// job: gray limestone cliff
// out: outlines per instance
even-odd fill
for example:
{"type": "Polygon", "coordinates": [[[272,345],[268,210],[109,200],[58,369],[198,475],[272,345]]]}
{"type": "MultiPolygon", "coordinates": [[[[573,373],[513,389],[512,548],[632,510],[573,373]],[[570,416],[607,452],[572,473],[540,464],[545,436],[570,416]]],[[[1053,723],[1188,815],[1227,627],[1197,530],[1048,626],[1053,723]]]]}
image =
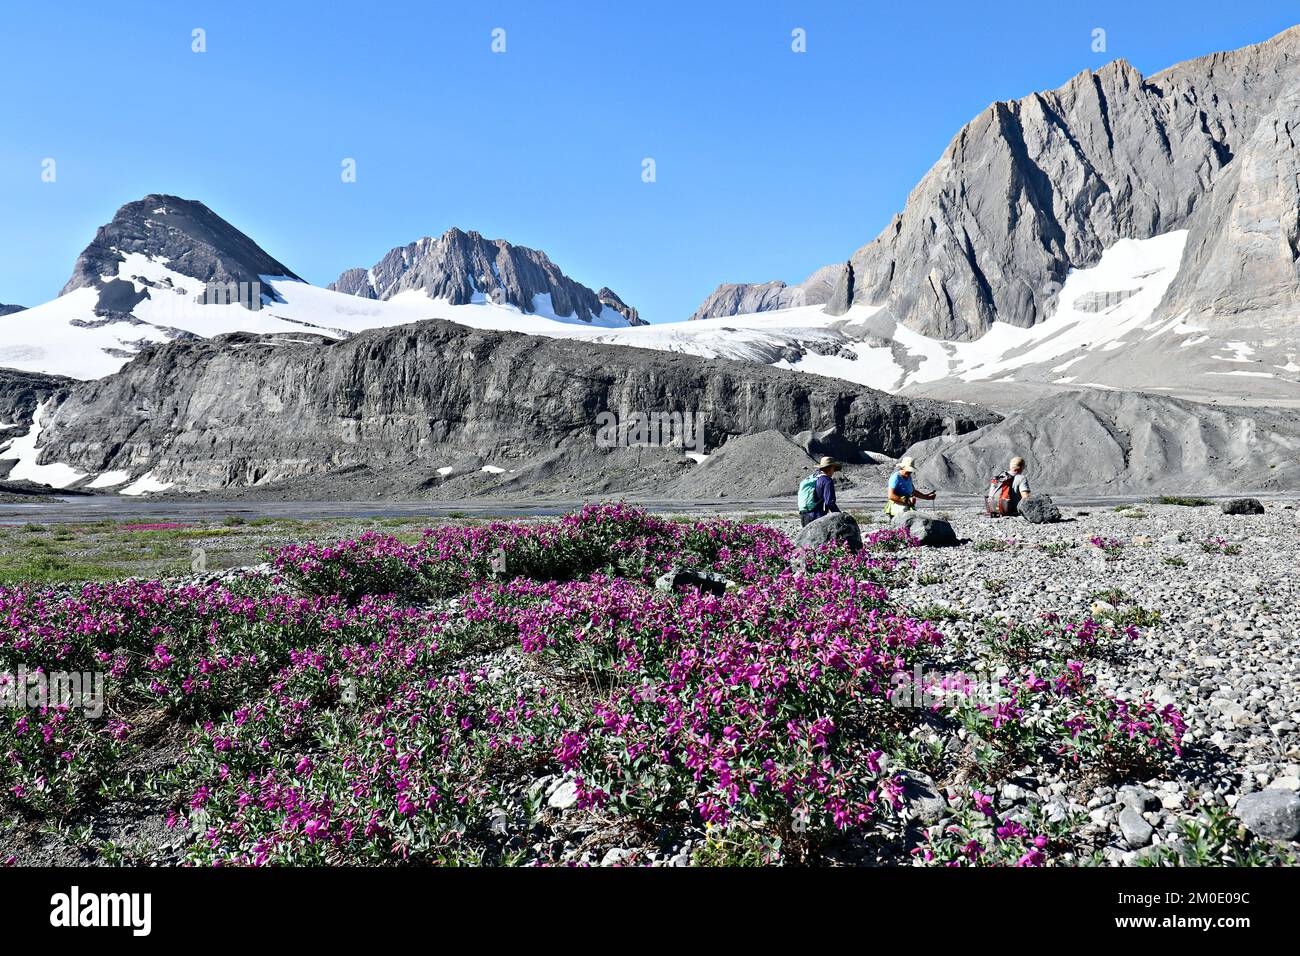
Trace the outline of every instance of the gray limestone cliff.
{"type": "Polygon", "coordinates": [[[827,312],[841,315],[854,305],[882,305],[884,314],[925,335],[952,340],[978,339],[995,320],[1026,328],[1051,315],[1068,270],[1094,265],[1106,248],[1123,238],[1144,239],[1176,229],[1192,230],[1187,256],[1168,295],[1167,314],[1186,309],[1240,317],[1257,311],[1272,315],[1293,298],[1296,285],[1295,90],[1300,83],[1300,27],[1294,27],[1264,43],[1190,60],[1147,78],[1122,59],[1079,74],[1058,89],[992,105],[962,129],[910,195],[902,212],[872,241],[851,256],[828,303],[827,312]]]}
{"type": "Polygon", "coordinates": [[[42,429],[42,461],[62,461],[89,473],[122,470],[176,483],[179,489],[208,489],[321,475],[351,467],[474,456],[493,462],[526,462],[573,443],[592,448],[599,413],[693,412],[702,418],[709,448],[734,436],[776,429],[788,434],[834,429],[850,447],[894,454],[927,437],[967,432],[998,417],[975,406],[902,398],[832,379],[733,361],[479,329],[436,320],[357,334],[347,340],[241,334],[165,344],[141,353],[114,376],[77,384],[42,429]]]}

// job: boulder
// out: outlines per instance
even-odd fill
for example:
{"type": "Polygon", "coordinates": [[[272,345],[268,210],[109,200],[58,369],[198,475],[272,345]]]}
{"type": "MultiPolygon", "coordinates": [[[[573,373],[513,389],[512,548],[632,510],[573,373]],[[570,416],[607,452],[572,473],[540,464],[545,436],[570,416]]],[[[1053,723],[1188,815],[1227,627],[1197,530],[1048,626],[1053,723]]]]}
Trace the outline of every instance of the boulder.
{"type": "Polygon", "coordinates": [[[1259,500],[1252,498],[1241,498],[1226,501],[1221,504],[1221,510],[1224,515],[1231,515],[1263,514],[1265,509],[1259,500]]]}
{"type": "Polygon", "coordinates": [[[1271,789],[1245,795],[1240,798],[1234,808],[1235,815],[1257,836],[1274,840],[1293,840],[1300,836],[1300,796],[1290,791],[1271,789]]]}
{"type": "Polygon", "coordinates": [[[1124,806],[1119,815],[1118,824],[1122,834],[1129,847],[1136,849],[1147,845],[1151,840],[1153,833],[1153,827],[1145,820],[1140,812],[1131,806],[1124,806]]]}
{"type": "Polygon", "coordinates": [[[854,516],[841,512],[833,512],[811,522],[800,530],[794,541],[795,548],[815,548],[830,544],[843,544],[852,552],[859,552],[864,547],[859,526],[854,516]]]}
{"type": "Polygon", "coordinates": [[[1137,811],[1153,810],[1159,808],[1160,804],[1159,798],[1143,785],[1132,785],[1121,788],[1118,795],[1119,802],[1124,806],[1129,807],[1137,811]]]}
{"type": "Polygon", "coordinates": [[[719,573],[694,569],[683,569],[673,568],[655,581],[655,588],[661,591],[678,592],[688,588],[695,588],[707,593],[719,596],[724,594],[730,581],[719,573]]]}
{"type": "Polygon", "coordinates": [[[946,521],[912,512],[897,516],[894,521],[894,528],[904,528],[924,546],[936,547],[957,546],[960,542],[952,526],[946,521]]]}
{"type": "Polygon", "coordinates": [[[1036,524],[1061,522],[1062,518],[1061,512],[1049,496],[1036,494],[1018,501],[1017,513],[1027,521],[1036,524]]]}
{"type": "Polygon", "coordinates": [[[904,803],[907,816],[925,826],[937,823],[944,815],[947,810],[947,801],[938,790],[933,778],[919,771],[901,768],[896,775],[902,788],[901,797],[904,803]]]}

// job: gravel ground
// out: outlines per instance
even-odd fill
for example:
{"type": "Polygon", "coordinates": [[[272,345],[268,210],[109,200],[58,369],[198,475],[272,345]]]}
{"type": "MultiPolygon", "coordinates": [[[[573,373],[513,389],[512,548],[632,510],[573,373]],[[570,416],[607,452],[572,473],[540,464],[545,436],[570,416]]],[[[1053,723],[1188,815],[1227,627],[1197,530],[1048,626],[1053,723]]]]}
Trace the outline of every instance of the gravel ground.
{"type": "MultiPolygon", "coordinates": [[[[1126,697],[1148,691],[1162,704],[1173,702],[1188,719],[1188,755],[1171,779],[1146,781],[1149,796],[1106,787],[1067,798],[1091,816],[1093,833],[1110,837],[1105,853],[1113,863],[1133,863],[1138,850],[1170,839],[1180,811],[1191,810],[1197,795],[1213,791],[1231,808],[1245,794],[1264,789],[1300,791],[1300,588],[1294,576],[1300,553],[1300,512],[1291,504],[1271,505],[1263,515],[1224,515],[1218,507],[1141,505],[1127,511],[1063,509],[1064,522],[1034,526],[1018,518],[990,519],[974,508],[928,509],[922,513],[949,519],[966,544],[959,548],[919,549],[911,585],[892,594],[911,605],[941,604],[962,613],[964,619],[942,623],[943,631],[957,637],[981,618],[997,615],[1028,622],[1049,611],[1075,618],[1108,610],[1102,599],[1159,613],[1161,619],[1114,659],[1094,662],[1099,685],[1126,697]],[[1139,813],[1154,833],[1132,824],[1133,840],[1123,838],[1119,818],[1127,803],[1142,803],[1139,813]],[[1088,542],[1095,536],[1124,542],[1113,558],[1088,542]],[[1128,595],[1101,594],[1116,589],[1128,595]]],[[[1066,791],[1049,783],[1039,793],[1056,798],[1066,791]]],[[[795,534],[797,521],[776,522],[786,533],[795,534]]]]}

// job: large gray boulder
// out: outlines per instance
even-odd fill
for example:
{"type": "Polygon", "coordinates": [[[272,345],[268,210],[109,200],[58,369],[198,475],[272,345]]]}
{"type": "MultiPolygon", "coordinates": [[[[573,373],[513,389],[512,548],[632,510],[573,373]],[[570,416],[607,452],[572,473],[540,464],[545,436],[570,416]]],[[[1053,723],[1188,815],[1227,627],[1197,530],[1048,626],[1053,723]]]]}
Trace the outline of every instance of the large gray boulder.
{"type": "Polygon", "coordinates": [[[1261,502],[1253,498],[1240,498],[1223,502],[1220,507],[1223,514],[1230,515],[1264,514],[1265,510],[1261,502]]]}
{"type": "Polygon", "coordinates": [[[1017,505],[1017,513],[1027,521],[1036,524],[1061,522],[1062,518],[1061,512],[1048,495],[1034,494],[1029,497],[1020,500],[1017,505]]]}
{"type": "Polygon", "coordinates": [[[1271,789],[1241,796],[1234,809],[1236,815],[1255,835],[1274,840],[1293,840],[1300,836],[1300,796],[1290,791],[1271,789]]]}
{"type": "Polygon", "coordinates": [[[899,528],[904,528],[924,546],[935,547],[958,546],[960,541],[950,523],[941,519],[913,512],[896,517],[892,526],[899,528]]]}
{"type": "Polygon", "coordinates": [[[855,553],[861,550],[863,546],[860,529],[856,520],[852,515],[842,512],[834,512],[817,519],[802,528],[794,540],[795,548],[817,548],[825,545],[842,544],[855,553]]]}
{"type": "Polygon", "coordinates": [[[658,590],[676,593],[693,588],[718,597],[724,594],[730,581],[725,576],[719,573],[695,569],[682,569],[674,568],[656,579],[655,586],[658,590]]]}

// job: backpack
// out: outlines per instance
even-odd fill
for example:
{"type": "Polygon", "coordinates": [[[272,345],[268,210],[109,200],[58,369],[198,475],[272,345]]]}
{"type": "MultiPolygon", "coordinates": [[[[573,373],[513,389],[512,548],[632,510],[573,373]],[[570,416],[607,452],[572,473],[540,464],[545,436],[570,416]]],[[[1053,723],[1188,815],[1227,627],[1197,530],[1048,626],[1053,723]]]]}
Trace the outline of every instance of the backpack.
{"type": "Polygon", "coordinates": [[[1012,500],[1013,476],[1006,472],[1001,472],[990,479],[985,501],[986,514],[991,517],[1009,516],[1015,512],[1012,500]]]}
{"type": "Polygon", "coordinates": [[[815,472],[801,481],[798,490],[798,511],[803,512],[811,512],[817,507],[816,484],[819,475],[815,472]]]}

